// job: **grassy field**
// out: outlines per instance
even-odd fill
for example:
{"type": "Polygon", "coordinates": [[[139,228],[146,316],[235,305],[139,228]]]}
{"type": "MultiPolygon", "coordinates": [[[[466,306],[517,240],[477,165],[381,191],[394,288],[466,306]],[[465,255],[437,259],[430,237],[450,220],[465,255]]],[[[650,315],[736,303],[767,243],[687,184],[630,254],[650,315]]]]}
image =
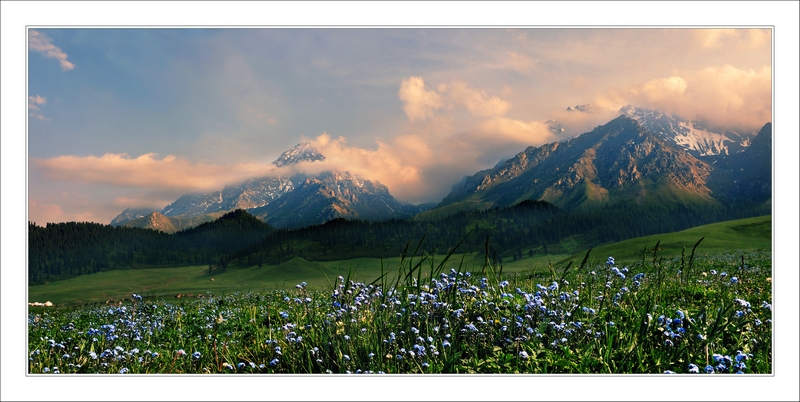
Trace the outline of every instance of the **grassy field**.
{"type": "MultiPolygon", "coordinates": [[[[700,226],[677,232],[646,236],[596,247],[592,249],[590,256],[590,262],[604,261],[607,256],[614,255],[618,261],[642,259],[642,250],[647,249],[648,255],[651,259],[653,248],[658,242],[659,248],[656,256],[666,257],[680,257],[685,247],[686,256],[690,253],[697,242],[703,238],[696,251],[697,255],[710,254],[716,254],[736,250],[745,250],[772,249],[772,220],[771,216],[757,217],[723,222],[700,226]]],[[[564,259],[553,258],[554,264],[561,265],[571,260],[579,264],[587,251],[583,251],[564,259]]]]}
{"type": "MultiPolygon", "coordinates": [[[[400,265],[400,257],[383,259],[363,258],[341,261],[311,262],[298,257],[278,265],[269,265],[262,267],[234,268],[208,275],[207,266],[110,271],[29,287],[27,299],[31,302],[51,301],[57,305],[71,305],[104,302],[110,299],[126,299],[134,292],[147,297],[160,296],[171,297],[177,294],[226,294],[238,291],[259,291],[291,288],[297,283],[306,282],[309,289],[327,288],[336,277],[353,272],[352,279],[368,283],[380,277],[382,272],[390,272],[385,279],[392,281],[400,265]]],[[[591,250],[590,263],[599,263],[611,254],[620,261],[641,259],[642,251],[645,247],[651,250],[660,241],[658,255],[663,257],[680,256],[684,246],[688,255],[699,238],[704,238],[697,250],[698,255],[719,253],[734,250],[771,249],[771,216],[766,216],[701,226],[674,233],[649,236],[601,246],[591,250]]],[[[502,273],[521,273],[535,271],[549,271],[548,266],[564,267],[570,260],[579,265],[586,251],[573,255],[546,255],[505,262],[502,273]]],[[[470,255],[452,255],[445,268],[457,267],[463,261],[464,269],[477,272],[483,265],[484,254],[477,253],[470,255]]],[[[438,264],[444,256],[432,256],[433,264],[438,264]]],[[[430,267],[430,261],[425,261],[423,268],[430,267]]],[[[428,271],[423,270],[422,278],[428,277],[428,271]]]]}
{"type": "Polygon", "coordinates": [[[530,373],[769,374],[773,373],[771,252],[730,250],[722,254],[620,264],[610,257],[600,263],[534,277],[487,272],[472,274],[462,266],[447,270],[444,264],[434,264],[432,280],[416,280],[420,272],[413,261],[404,260],[402,281],[371,285],[336,276],[328,289],[311,291],[303,281],[288,289],[233,293],[201,299],[147,299],[133,293],[120,304],[30,311],[28,318],[29,374],[150,374],[397,373],[530,373]]]}

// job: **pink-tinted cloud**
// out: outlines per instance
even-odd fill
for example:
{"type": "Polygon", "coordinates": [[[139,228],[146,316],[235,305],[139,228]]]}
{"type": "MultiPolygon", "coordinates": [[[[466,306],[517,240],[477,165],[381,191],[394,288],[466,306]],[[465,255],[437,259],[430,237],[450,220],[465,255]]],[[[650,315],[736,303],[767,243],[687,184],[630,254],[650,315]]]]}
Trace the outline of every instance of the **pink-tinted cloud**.
{"type": "Polygon", "coordinates": [[[454,80],[449,84],[440,86],[439,90],[446,94],[447,101],[454,104],[465,106],[470,115],[477,117],[495,117],[504,115],[511,107],[510,103],[495,96],[489,96],[485,91],[479,90],[469,87],[466,82],[454,80]]]}
{"type": "Polygon", "coordinates": [[[739,47],[752,48],[762,46],[771,42],[771,30],[767,29],[728,29],[710,28],[708,29],[699,29],[692,31],[699,44],[704,48],[739,47]]]}
{"type": "Polygon", "coordinates": [[[756,129],[771,121],[772,105],[772,76],[770,66],[765,66],[758,70],[744,70],[728,65],[718,67],[710,67],[697,71],[691,71],[669,77],[655,79],[622,89],[613,89],[599,95],[594,101],[595,106],[606,111],[616,112],[619,108],[627,104],[655,109],[672,114],[676,114],[689,119],[702,119],[721,126],[729,126],[756,129]]]}
{"type": "Polygon", "coordinates": [[[538,121],[531,121],[525,122],[503,117],[496,117],[482,122],[478,127],[482,137],[488,141],[504,143],[509,143],[521,146],[538,145],[558,140],[553,134],[546,123],[538,121]]]}
{"type": "Polygon", "coordinates": [[[434,91],[426,89],[424,81],[421,77],[411,77],[402,81],[398,95],[403,103],[403,109],[410,121],[423,120],[427,119],[433,116],[436,110],[443,106],[441,95],[434,91]]]}
{"type": "Polygon", "coordinates": [[[414,202],[439,201],[464,174],[471,174],[501,159],[510,157],[530,145],[538,145],[557,140],[546,124],[534,121],[525,122],[503,117],[493,117],[480,121],[476,126],[464,131],[455,131],[449,119],[438,117],[428,121],[416,123],[408,128],[410,133],[397,136],[385,141],[377,141],[375,148],[367,149],[349,145],[344,137],[333,138],[326,133],[307,141],[326,157],[325,161],[300,164],[291,168],[293,172],[303,172],[307,174],[315,174],[329,170],[346,170],[370,180],[385,184],[394,196],[403,201],[414,202]]]}
{"type": "Polygon", "coordinates": [[[95,206],[91,205],[84,199],[66,199],[62,196],[59,200],[60,204],[54,204],[39,200],[29,199],[28,204],[28,214],[29,220],[40,226],[44,226],[47,222],[64,222],[68,221],[83,222],[100,222],[104,220],[97,215],[95,206]]]}
{"type": "Polygon", "coordinates": [[[68,71],[74,69],[75,65],[67,60],[68,55],[52,43],[52,39],[43,33],[33,29],[29,29],[28,34],[28,45],[29,49],[39,52],[49,58],[53,58],[58,60],[63,71],[68,71]]]}
{"type": "MultiPolygon", "coordinates": [[[[433,117],[437,111],[444,108],[451,109],[457,106],[464,106],[471,116],[478,117],[494,117],[504,115],[511,107],[511,103],[496,96],[490,96],[484,91],[470,87],[467,83],[459,80],[453,80],[448,83],[440,83],[435,89],[428,89],[421,77],[410,77],[402,82],[398,95],[403,103],[403,108],[410,121],[422,121],[433,117]]],[[[508,88],[504,88],[504,92],[508,92],[508,88]]]]}
{"type": "Polygon", "coordinates": [[[28,96],[28,113],[30,117],[33,117],[39,120],[46,120],[46,118],[41,112],[41,107],[47,103],[47,99],[39,95],[34,96],[28,96]]]}
{"type": "Polygon", "coordinates": [[[507,54],[509,59],[508,63],[513,70],[523,74],[528,73],[536,69],[536,63],[526,56],[520,53],[508,51],[507,54]]]}
{"type": "Polygon", "coordinates": [[[46,159],[32,159],[33,167],[43,173],[46,178],[57,180],[86,183],[107,184],[124,187],[137,187],[151,189],[171,189],[193,191],[221,189],[226,184],[244,181],[248,178],[267,175],[271,172],[268,166],[255,163],[237,163],[229,165],[220,165],[189,161],[172,155],[168,155],[159,160],[153,152],[132,158],[126,154],[108,153],[100,157],[92,156],[81,157],[69,155],[46,159]]]}

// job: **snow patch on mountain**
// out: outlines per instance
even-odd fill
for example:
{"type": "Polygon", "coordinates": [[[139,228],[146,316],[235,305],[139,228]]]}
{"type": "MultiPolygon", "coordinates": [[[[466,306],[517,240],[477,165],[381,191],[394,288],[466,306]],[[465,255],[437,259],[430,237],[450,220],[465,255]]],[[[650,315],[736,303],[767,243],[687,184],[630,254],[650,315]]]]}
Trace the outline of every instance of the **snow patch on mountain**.
{"type": "Polygon", "coordinates": [[[726,142],[732,142],[734,141],[723,134],[711,132],[693,127],[691,123],[683,121],[678,123],[681,130],[677,131],[677,135],[672,139],[679,145],[685,148],[697,151],[702,156],[725,154],[727,155],[729,151],[726,142]]]}
{"type": "Polygon", "coordinates": [[[703,157],[708,156],[727,155],[742,151],[748,146],[755,133],[749,133],[741,134],[731,130],[723,132],[709,129],[706,123],[699,121],[689,121],[676,116],[670,116],[660,111],[641,108],[628,105],[621,108],[619,114],[632,118],[637,121],[646,129],[678,145],[697,156],[703,157]]]}

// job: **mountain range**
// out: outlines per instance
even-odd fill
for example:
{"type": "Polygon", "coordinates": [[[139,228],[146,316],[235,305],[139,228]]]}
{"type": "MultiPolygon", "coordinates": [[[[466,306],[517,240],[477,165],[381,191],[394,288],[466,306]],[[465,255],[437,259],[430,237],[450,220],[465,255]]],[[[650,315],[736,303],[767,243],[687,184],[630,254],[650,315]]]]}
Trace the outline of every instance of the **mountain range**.
{"type": "MultiPolygon", "coordinates": [[[[274,227],[296,228],[319,224],[338,218],[376,221],[421,216],[440,216],[468,210],[510,206],[526,200],[545,200],[567,211],[580,211],[627,203],[643,204],[672,202],[681,204],[750,202],[762,204],[771,200],[771,124],[767,123],[758,133],[711,127],[702,121],[689,121],[654,110],[625,106],[616,119],[574,138],[527,149],[490,169],[482,170],[454,185],[450,194],[436,205],[412,205],[399,202],[389,192],[386,186],[343,171],[329,171],[318,175],[252,179],[216,192],[185,194],[161,211],[126,209],[112,221],[112,225],[147,227],[168,232],[178,231],[216,218],[228,211],[243,209],[274,227]]],[[[325,160],[325,156],[304,142],[283,153],[273,164],[278,167],[325,160]]],[[[554,122],[549,122],[553,132],[564,130],[554,122]]],[[[586,104],[574,110],[592,112],[586,104]]]]}
{"type": "Polygon", "coordinates": [[[767,123],[758,134],[734,135],[730,130],[725,135],[697,128],[696,124],[657,112],[627,107],[622,109],[620,117],[575,138],[527,149],[501,164],[468,177],[430,212],[445,210],[449,213],[462,210],[508,206],[530,199],[545,200],[567,210],[583,210],[624,203],[704,203],[767,202],[771,197],[771,124],[767,123]]]}
{"type": "MultiPolygon", "coordinates": [[[[290,177],[266,177],[248,180],[238,185],[228,186],[222,190],[208,193],[192,193],[183,195],[160,211],[148,209],[126,209],[111,222],[112,226],[143,227],[173,233],[217,218],[226,212],[243,209],[273,226],[285,228],[295,228],[324,223],[337,218],[379,220],[410,217],[426,207],[398,202],[390,193],[385,185],[365,179],[346,171],[329,171],[310,177],[300,174],[290,177]]],[[[301,143],[281,154],[272,164],[277,167],[291,166],[298,163],[322,161],[326,158],[307,143],[301,143]]]]}

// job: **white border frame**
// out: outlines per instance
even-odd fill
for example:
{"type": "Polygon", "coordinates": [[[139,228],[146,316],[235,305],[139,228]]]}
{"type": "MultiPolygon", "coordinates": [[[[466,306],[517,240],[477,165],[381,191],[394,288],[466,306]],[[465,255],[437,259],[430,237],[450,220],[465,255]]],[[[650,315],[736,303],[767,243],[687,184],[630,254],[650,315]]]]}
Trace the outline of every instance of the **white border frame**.
{"type": "Polygon", "coordinates": [[[796,382],[798,375],[798,252],[798,123],[798,2],[419,2],[25,2],[1,2],[2,11],[2,159],[2,252],[2,297],[1,378],[2,400],[261,400],[528,400],[532,399],[609,400],[684,399],[711,400],[799,400],[796,382]],[[26,376],[26,366],[19,361],[27,358],[25,332],[27,306],[22,310],[21,284],[26,283],[25,266],[26,234],[26,177],[20,174],[27,167],[25,126],[27,122],[25,69],[26,25],[47,26],[317,26],[446,26],[471,27],[480,26],[663,27],[688,26],[774,26],[774,83],[773,112],[775,175],[773,211],[774,219],[773,268],[777,273],[774,288],[776,343],[772,376],[636,376],[624,375],[534,376],[477,375],[461,376],[277,376],[273,377],[221,376],[97,376],[26,376]]]}

